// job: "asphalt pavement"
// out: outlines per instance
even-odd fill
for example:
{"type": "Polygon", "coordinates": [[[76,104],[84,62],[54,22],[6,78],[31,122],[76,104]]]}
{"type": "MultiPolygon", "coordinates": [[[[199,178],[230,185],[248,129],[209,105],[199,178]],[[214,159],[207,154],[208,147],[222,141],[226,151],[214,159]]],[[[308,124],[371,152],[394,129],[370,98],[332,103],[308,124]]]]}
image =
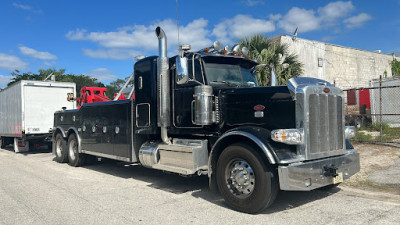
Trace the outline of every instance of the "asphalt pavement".
{"type": "Polygon", "coordinates": [[[208,180],[206,176],[186,178],[176,175],[110,160],[106,160],[77,168],[55,162],[52,154],[46,151],[39,151],[20,154],[15,153],[9,150],[0,150],[0,224],[138,224],[294,224],[397,224],[400,219],[400,201],[398,196],[390,196],[386,198],[372,197],[373,193],[367,193],[355,190],[348,191],[344,188],[336,188],[330,191],[319,190],[308,192],[281,192],[273,205],[265,211],[256,215],[251,215],[234,211],[227,206],[220,195],[210,192],[208,188],[208,180]]]}

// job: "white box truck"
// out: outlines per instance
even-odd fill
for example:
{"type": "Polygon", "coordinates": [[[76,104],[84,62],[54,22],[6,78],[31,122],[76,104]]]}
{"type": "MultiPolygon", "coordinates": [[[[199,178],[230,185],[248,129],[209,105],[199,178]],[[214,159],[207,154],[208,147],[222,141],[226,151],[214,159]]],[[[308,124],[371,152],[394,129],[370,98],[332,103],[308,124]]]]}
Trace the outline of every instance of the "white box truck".
{"type": "Polygon", "coordinates": [[[42,81],[22,80],[0,91],[0,133],[1,149],[7,145],[12,144],[14,148],[15,152],[22,152],[29,151],[29,146],[39,145],[44,143],[51,144],[51,140],[54,118],[54,112],[63,109],[76,109],[76,102],[67,101],[67,94],[72,93],[76,96],[76,84],[67,82],[42,81]]]}

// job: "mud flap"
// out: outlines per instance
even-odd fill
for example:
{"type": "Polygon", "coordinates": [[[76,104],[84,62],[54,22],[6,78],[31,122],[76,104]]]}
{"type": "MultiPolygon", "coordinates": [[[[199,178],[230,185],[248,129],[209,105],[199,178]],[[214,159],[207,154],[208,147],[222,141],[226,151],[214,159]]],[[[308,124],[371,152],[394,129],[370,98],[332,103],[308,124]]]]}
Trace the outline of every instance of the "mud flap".
{"type": "Polygon", "coordinates": [[[13,144],[14,150],[16,153],[27,152],[29,151],[29,142],[24,140],[20,138],[14,138],[14,142],[13,144]]]}

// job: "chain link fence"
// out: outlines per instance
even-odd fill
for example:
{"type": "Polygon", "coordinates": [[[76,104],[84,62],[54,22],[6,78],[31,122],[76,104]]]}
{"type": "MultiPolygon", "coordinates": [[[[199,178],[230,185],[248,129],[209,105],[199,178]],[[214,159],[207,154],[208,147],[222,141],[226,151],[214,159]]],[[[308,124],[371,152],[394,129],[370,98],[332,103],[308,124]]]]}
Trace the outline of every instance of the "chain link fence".
{"type": "Polygon", "coordinates": [[[380,76],[380,79],[372,80],[368,88],[358,88],[345,90],[346,100],[345,111],[346,125],[355,126],[357,131],[354,140],[360,142],[400,143],[400,79],[394,78],[387,78],[383,79],[380,76]]]}

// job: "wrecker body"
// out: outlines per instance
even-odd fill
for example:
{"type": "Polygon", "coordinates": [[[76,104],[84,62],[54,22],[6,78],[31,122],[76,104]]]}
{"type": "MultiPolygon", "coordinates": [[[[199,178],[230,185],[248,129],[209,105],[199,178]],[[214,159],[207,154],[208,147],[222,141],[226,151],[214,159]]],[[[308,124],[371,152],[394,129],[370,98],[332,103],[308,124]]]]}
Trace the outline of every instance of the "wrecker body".
{"type": "Polygon", "coordinates": [[[160,26],[155,31],[159,41],[159,56],[146,57],[134,64],[134,77],[135,99],[108,101],[83,105],[79,110],[64,110],[56,112],[54,118],[53,151],[58,162],[67,162],[72,166],[82,166],[88,156],[103,157],[133,163],[138,163],[146,167],[186,175],[208,175],[211,190],[219,191],[230,206],[236,210],[251,213],[256,213],[272,204],[279,189],[290,191],[307,191],[326,186],[334,186],[359,171],[359,155],[353,148],[348,139],[354,135],[354,129],[344,125],[344,98],[343,91],[322,80],[311,78],[294,78],[288,81],[288,86],[258,87],[257,80],[251,71],[258,64],[241,53],[226,54],[217,47],[204,49],[198,52],[180,51],[179,55],[168,58],[166,36],[160,26]]]}

